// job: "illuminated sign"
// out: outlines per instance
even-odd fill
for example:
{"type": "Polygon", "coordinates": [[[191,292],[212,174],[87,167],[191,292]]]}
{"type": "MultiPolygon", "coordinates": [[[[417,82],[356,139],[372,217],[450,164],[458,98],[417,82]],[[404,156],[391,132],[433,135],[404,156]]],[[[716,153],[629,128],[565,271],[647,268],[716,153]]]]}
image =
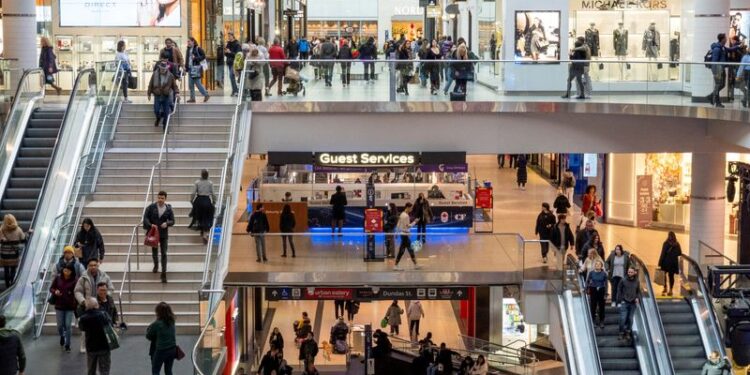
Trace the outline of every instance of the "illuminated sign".
{"type": "Polygon", "coordinates": [[[382,152],[353,152],[347,153],[343,152],[339,153],[315,153],[315,163],[319,166],[410,166],[418,164],[418,153],[382,152]]]}

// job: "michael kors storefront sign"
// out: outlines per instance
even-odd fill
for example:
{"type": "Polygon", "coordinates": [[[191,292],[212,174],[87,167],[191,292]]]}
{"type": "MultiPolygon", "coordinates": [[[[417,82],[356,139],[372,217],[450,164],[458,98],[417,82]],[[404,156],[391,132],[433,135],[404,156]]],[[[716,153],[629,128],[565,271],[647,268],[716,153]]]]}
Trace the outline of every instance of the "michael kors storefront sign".
{"type": "Polygon", "coordinates": [[[580,0],[580,8],[583,10],[620,10],[631,9],[635,10],[640,9],[652,10],[661,9],[669,9],[669,0],[580,0]]]}

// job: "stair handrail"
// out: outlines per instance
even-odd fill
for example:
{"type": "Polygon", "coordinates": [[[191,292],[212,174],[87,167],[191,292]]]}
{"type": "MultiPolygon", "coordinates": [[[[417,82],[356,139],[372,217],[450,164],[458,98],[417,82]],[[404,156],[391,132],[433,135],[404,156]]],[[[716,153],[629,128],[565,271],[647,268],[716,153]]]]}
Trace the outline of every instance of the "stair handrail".
{"type": "MultiPolygon", "coordinates": [[[[463,343],[471,342],[472,344],[470,350],[477,352],[497,353],[497,351],[510,352],[516,357],[524,361],[524,363],[538,363],[539,361],[535,353],[528,351],[527,347],[528,345],[525,340],[519,339],[507,344],[499,344],[467,335],[461,334],[457,334],[463,343]],[[512,347],[511,345],[517,342],[521,342],[524,343],[523,347],[519,348],[512,347]],[[482,346],[476,346],[477,341],[482,346]]],[[[468,350],[469,350],[468,345],[466,345],[468,350]]]]}
{"type": "MultiPolygon", "coordinates": [[[[697,283],[701,296],[696,295],[695,291],[691,289],[692,294],[696,299],[700,298],[705,305],[706,311],[696,315],[696,320],[701,316],[706,315],[710,326],[714,331],[711,337],[705,337],[711,347],[711,351],[715,350],[719,352],[722,358],[727,357],[726,349],[722,340],[722,331],[720,327],[719,320],[713,307],[703,274],[699,264],[694,259],[687,255],[681,253],[680,257],[688,264],[689,271],[684,270],[683,263],[680,263],[680,276],[683,282],[690,284],[697,283]],[[689,272],[690,271],[694,272],[694,275],[689,272]]],[[[711,353],[707,349],[706,354],[711,353]]],[[[708,336],[708,332],[705,333],[708,336]]]]}
{"type": "MultiPolygon", "coordinates": [[[[566,286],[570,285],[573,287],[571,291],[577,292],[582,300],[583,301],[584,309],[587,313],[591,311],[589,298],[586,292],[586,282],[583,276],[578,257],[573,252],[568,252],[565,256],[565,260],[564,273],[565,277],[570,277],[574,275],[568,275],[568,270],[575,272],[575,278],[571,279],[572,283],[564,283],[563,289],[571,289],[566,286]]],[[[603,374],[599,349],[596,343],[595,337],[593,337],[592,340],[594,344],[592,348],[595,360],[596,374],[603,374]]],[[[592,318],[588,315],[587,318],[583,319],[586,326],[586,330],[588,334],[595,336],[596,334],[592,318]]]]}
{"type": "Polygon", "coordinates": [[[646,322],[647,333],[649,338],[645,341],[651,344],[650,348],[657,362],[656,365],[660,367],[667,367],[661,372],[668,373],[674,373],[674,366],[669,346],[667,344],[666,334],[659,310],[655,300],[656,296],[653,289],[653,284],[647,267],[644,261],[632,252],[629,255],[630,262],[635,262],[639,270],[639,279],[642,284],[645,284],[646,291],[651,298],[646,298],[642,297],[637,307],[643,315],[646,322]],[[663,342],[662,351],[657,350],[655,345],[659,341],[663,342]],[[648,314],[647,309],[654,313],[648,314]]]}
{"type": "Polygon", "coordinates": [[[701,240],[698,241],[699,247],[699,248],[702,247],[707,249],[711,251],[713,254],[703,255],[703,257],[708,258],[722,258],[730,263],[728,264],[730,265],[734,265],[739,264],[738,262],[730,258],[724,254],[724,253],[717,250],[710,245],[701,240]]]}

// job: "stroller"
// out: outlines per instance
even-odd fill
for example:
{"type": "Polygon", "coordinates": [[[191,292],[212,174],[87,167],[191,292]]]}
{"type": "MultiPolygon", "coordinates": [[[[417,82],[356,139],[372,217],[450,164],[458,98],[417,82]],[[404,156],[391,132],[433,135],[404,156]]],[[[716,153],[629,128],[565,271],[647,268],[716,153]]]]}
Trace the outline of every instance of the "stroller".
{"type": "Polygon", "coordinates": [[[288,85],[285,94],[292,94],[296,97],[300,91],[304,97],[305,95],[305,89],[303,81],[298,70],[290,66],[287,69],[285,75],[288,85]]]}

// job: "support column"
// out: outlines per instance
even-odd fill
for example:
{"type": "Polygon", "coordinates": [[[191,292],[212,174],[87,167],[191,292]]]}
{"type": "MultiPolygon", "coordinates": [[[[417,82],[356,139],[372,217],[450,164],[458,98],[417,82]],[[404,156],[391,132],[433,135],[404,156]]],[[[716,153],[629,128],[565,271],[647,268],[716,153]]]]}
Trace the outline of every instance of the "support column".
{"type": "Polygon", "coordinates": [[[698,262],[702,263],[699,242],[702,242],[719,251],[724,252],[725,208],[726,195],[724,182],[726,167],[726,155],[722,153],[693,153],[692,158],[692,177],[690,207],[690,246],[689,255],[698,262]]]}
{"type": "MultiPolygon", "coordinates": [[[[717,33],[728,33],[730,0],[692,0],[683,2],[683,14],[688,15],[683,28],[687,34],[683,40],[689,40],[690,52],[683,61],[702,61],[711,44],[717,41],[717,33]]],[[[690,93],[694,101],[701,102],[707,101],[706,97],[713,91],[713,77],[711,71],[701,64],[687,66],[691,71],[690,93]]]]}
{"type": "Polygon", "coordinates": [[[37,67],[38,63],[36,48],[36,15],[35,2],[30,0],[5,0],[3,3],[3,25],[2,25],[4,44],[4,58],[17,59],[19,61],[11,66],[24,69],[29,69],[37,67]]]}
{"type": "Polygon", "coordinates": [[[489,287],[490,291],[489,312],[490,319],[489,326],[489,341],[493,343],[502,343],[503,331],[503,291],[504,287],[500,286],[489,287]]]}

